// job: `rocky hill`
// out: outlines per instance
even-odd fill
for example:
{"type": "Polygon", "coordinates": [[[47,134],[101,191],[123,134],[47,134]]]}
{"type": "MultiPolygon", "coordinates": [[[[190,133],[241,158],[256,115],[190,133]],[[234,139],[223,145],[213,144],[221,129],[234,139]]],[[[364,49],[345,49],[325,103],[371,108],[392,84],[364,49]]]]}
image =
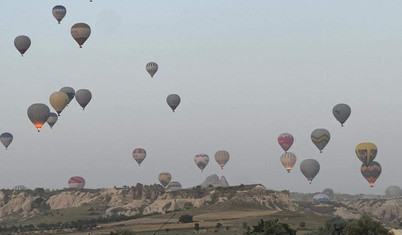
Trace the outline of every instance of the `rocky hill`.
{"type": "Polygon", "coordinates": [[[30,190],[24,191],[0,190],[0,222],[2,225],[23,221],[28,219],[47,215],[51,212],[67,208],[75,208],[93,206],[104,208],[103,216],[123,215],[127,216],[140,215],[144,215],[196,208],[206,205],[212,205],[216,204],[229,207],[245,205],[248,207],[257,207],[275,210],[294,210],[294,207],[290,199],[288,191],[282,191],[280,192],[269,190],[261,185],[253,185],[226,187],[214,187],[202,188],[199,186],[189,189],[185,189],[174,191],[166,191],[161,185],[146,185],[138,184],[132,187],[105,189],[93,189],[73,190],[69,189],[57,191],[34,191],[30,190]]]}

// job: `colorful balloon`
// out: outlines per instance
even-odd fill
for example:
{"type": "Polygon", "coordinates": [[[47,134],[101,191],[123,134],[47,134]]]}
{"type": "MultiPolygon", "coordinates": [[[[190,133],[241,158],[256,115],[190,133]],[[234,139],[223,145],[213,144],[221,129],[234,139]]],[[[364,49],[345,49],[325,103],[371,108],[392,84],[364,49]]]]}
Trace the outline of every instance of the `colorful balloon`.
{"type": "Polygon", "coordinates": [[[79,176],[74,176],[69,179],[68,184],[69,188],[76,189],[83,189],[85,185],[85,181],[84,178],[83,178],[79,176]]]}
{"type": "Polygon", "coordinates": [[[158,69],[158,64],[154,62],[149,62],[148,64],[147,62],[146,69],[149,74],[150,74],[151,78],[153,78],[158,69]]]}
{"type": "Polygon", "coordinates": [[[13,140],[13,135],[11,133],[7,132],[4,132],[6,133],[2,133],[0,136],[0,139],[1,143],[5,146],[6,150],[13,140]]]}
{"type": "Polygon", "coordinates": [[[328,143],[330,139],[330,134],[328,130],[324,129],[317,129],[312,132],[311,137],[312,141],[317,147],[320,150],[321,154],[323,150],[328,143]]]}
{"type": "Polygon", "coordinates": [[[136,148],[132,153],[132,158],[133,156],[134,160],[138,163],[139,167],[141,163],[142,163],[146,156],[146,151],[144,149],[140,148],[136,148]]]}
{"type": "Polygon", "coordinates": [[[286,152],[281,155],[280,160],[282,164],[286,169],[289,174],[291,170],[295,164],[297,159],[295,154],[294,154],[290,152],[286,152]]]}
{"type": "Polygon", "coordinates": [[[52,128],[57,121],[58,119],[58,115],[55,113],[51,112],[49,115],[49,117],[47,121],[47,122],[51,129],[52,129],[52,128]]]}
{"type": "Polygon", "coordinates": [[[166,100],[168,105],[170,106],[173,112],[175,112],[175,110],[178,106],[180,104],[181,100],[180,96],[176,94],[170,94],[167,98],[166,100]]]}
{"type": "Polygon", "coordinates": [[[71,87],[64,87],[60,89],[61,92],[65,92],[67,95],[69,99],[68,103],[70,103],[73,98],[74,100],[75,94],[75,90],[71,87]]]}
{"type": "Polygon", "coordinates": [[[172,181],[167,185],[166,189],[171,191],[180,190],[182,187],[180,183],[176,181],[172,181]]]}
{"type": "Polygon", "coordinates": [[[36,128],[37,128],[38,132],[40,132],[40,129],[48,119],[50,114],[50,110],[48,106],[44,104],[39,103],[35,103],[30,106],[27,111],[27,114],[29,118],[36,128]]]}
{"type": "Polygon", "coordinates": [[[381,166],[378,162],[374,161],[369,164],[370,165],[362,164],[361,167],[361,172],[364,178],[369,182],[371,188],[372,187],[373,187],[375,182],[378,178],[380,175],[382,170],[381,166]]]}
{"type": "Polygon", "coordinates": [[[333,114],[337,120],[341,123],[341,126],[343,126],[343,125],[349,117],[351,113],[351,107],[346,104],[340,103],[342,104],[338,104],[333,107],[333,114]]]}
{"type": "Polygon", "coordinates": [[[17,37],[16,37],[14,41],[14,44],[16,48],[21,54],[23,56],[24,54],[29,48],[31,44],[31,42],[30,38],[24,35],[22,35],[17,37]]]}
{"type": "Polygon", "coordinates": [[[52,12],[53,15],[58,22],[59,25],[61,21],[65,16],[66,14],[66,8],[64,6],[60,5],[55,5],[57,6],[53,7],[52,12]]]}
{"type": "Polygon", "coordinates": [[[312,159],[305,159],[307,160],[303,160],[300,165],[300,169],[303,174],[308,180],[310,183],[311,185],[311,183],[314,178],[318,173],[320,169],[320,165],[319,164],[316,160],[312,159]]]}
{"type": "Polygon", "coordinates": [[[294,139],[292,135],[288,133],[283,133],[279,135],[278,140],[279,145],[280,145],[285,152],[287,152],[292,145],[294,141],[294,139]]]}
{"type": "Polygon", "coordinates": [[[166,187],[169,183],[171,181],[171,177],[172,178],[170,173],[166,172],[163,172],[159,174],[158,178],[159,182],[164,186],[162,187],[166,187]]]}
{"type": "Polygon", "coordinates": [[[50,103],[53,108],[57,113],[60,117],[60,114],[67,105],[69,101],[69,97],[68,96],[65,92],[59,91],[57,92],[55,92],[50,95],[49,100],[50,103]]]}
{"type": "Polygon", "coordinates": [[[216,162],[220,165],[221,169],[223,169],[223,168],[227,162],[228,162],[230,158],[230,154],[226,151],[225,150],[221,150],[216,152],[214,157],[215,157],[216,162]]]}
{"type": "Polygon", "coordinates": [[[203,171],[208,164],[209,162],[209,156],[205,154],[201,153],[202,154],[198,154],[194,157],[194,161],[197,166],[201,169],[201,172],[203,172],[203,171]]]}
{"type": "Polygon", "coordinates": [[[83,109],[83,111],[92,98],[92,94],[89,90],[85,89],[80,89],[79,91],[78,89],[75,95],[75,98],[76,100],[80,105],[83,109]]]}
{"type": "Polygon", "coordinates": [[[366,142],[365,142],[357,145],[355,150],[356,154],[359,159],[363,164],[368,165],[374,160],[376,156],[378,151],[376,145],[372,143],[366,142]]]}
{"type": "Polygon", "coordinates": [[[82,48],[82,46],[89,37],[91,33],[91,29],[90,26],[85,23],[77,23],[73,25],[71,29],[71,34],[75,41],[79,44],[80,48],[82,48]]]}

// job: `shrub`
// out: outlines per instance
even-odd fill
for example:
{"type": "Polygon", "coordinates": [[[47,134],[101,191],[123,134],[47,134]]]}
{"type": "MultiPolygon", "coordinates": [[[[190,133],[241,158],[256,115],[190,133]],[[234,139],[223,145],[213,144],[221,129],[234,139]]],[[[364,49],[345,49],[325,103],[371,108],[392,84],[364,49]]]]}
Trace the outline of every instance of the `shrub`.
{"type": "Polygon", "coordinates": [[[179,222],[184,223],[188,223],[193,222],[193,216],[188,214],[184,214],[186,215],[181,215],[179,218],[179,222]]]}

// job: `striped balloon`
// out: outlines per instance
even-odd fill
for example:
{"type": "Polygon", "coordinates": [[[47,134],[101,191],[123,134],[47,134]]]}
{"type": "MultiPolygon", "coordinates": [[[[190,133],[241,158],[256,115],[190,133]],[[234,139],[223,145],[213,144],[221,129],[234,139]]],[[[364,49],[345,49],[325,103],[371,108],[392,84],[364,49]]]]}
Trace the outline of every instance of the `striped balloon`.
{"type": "Polygon", "coordinates": [[[64,6],[60,5],[55,5],[57,6],[53,7],[52,12],[53,15],[58,22],[59,25],[61,21],[65,16],[66,14],[66,8],[64,6]]]}
{"type": "Polygon", "coordinates": [[[82,48],[82,46],[89,37],[91,33],[91,29],[90,26],[85,23],[77,23],[73,25],[71,29],[71,34],[75,41],[79,44],[80,48],[82,48]]]}
{"type": "Polygon", "coordinates": [[[171,191],[173,191],[181,189],[182,187],[180,183],[176,181],[171,181],[167,186],[166,188],[171,191]]]}
{"type": "Polygon", "coordinates": [[[208,164],[209,162],[209,156],[205,154],[201,153],[202,154],[198,154],[194,157],[194,161],[197,166],[201,169],[201,172],[203,172],[203,171],[208,164]]]}
{"type": "Polygon", "coordinates": [[[5,146],[6,150],[13,140],[13,135],[11,133],[7,132],[4,132],[6,133],[2,133],[0,136],[0,139],[1,143],[5,146]]]}
{"type": "Polygon", "coordinates": [[[369,164],[370,165],[362,164],[361,167],[361,172],[364,178],[369,182],[371,188],[372,187],[373,187],[375,182],[378,178],[380,175],[382,171],[381,165],[378,162],[374,161],[369,164]]]}
{"type": "Polygon", "coordinates": [[[286,152],[281,155],[280,160],[282,164],[286,169],[289,174],[291,170],[295,164],[297,159],[295,154],[294,154],[290,152],[286,152]]]}
{"type": "Polygon", "coordinates": [[[158,64],[154,62],[150,62],[146,64],[146,69],[149,74],[150,74],[151,78],[153,78],[158,69],[158,64]]]}
{"type": "Polygon", "coordinates": [[[146,156],[146,151],[144,149],[140,148],[136,148],[136,150],[135,148],[132,154],[132,156],[134,159],[138,164],[140,166],[141,162],[142,163],[146,156]]]}
{"type": "Polygon", "coordinates": [[[378,150],[375,144],[367,142],[365,142],[357,145],[355,151],[356,154],[359,159],[363,164],[368,165],[374,160],[378,152],[378,150]]]}
{"type": "Polygon", "coordinates": [[[214,157],[215,157],[216,162],[220,165],[221,169],[223,169],[223,168],[227,162],[228,162],[230,158],[230,154],[226,151],[225,150],[221,150],[216,152],[214,157]]]}
{"type": "Polygon", "coordinates": [[[85,184],[85,182],[84,178],[83,178],[79,176],[73,176],[75,177],[71,177],[68,182],[69,188],[80,189],[84,188],[85,184]]]}
{"type": "Polygon", "coordinates": [[[285,152],[287,152],[292,145],[294,141],[294,139],[292,135],[288,133],[283,133],[279,135],[278,140],[279,145],[280,145],[285,152]]]}
{"type": "Polygon", "coordinates": [[[312,132],[311,137],[312,141],[317,147],[320,150],[321,154],[323,150],[328,143],[330,139],[330,134],[328,130],[324,129],[317,129],[312,132]]]}

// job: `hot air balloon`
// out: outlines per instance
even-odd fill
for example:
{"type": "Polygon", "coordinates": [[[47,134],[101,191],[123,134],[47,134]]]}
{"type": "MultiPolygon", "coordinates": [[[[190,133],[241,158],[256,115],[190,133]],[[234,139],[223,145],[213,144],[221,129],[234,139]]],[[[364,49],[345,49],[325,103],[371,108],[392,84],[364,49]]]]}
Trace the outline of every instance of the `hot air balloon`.
{"type": "Polygon", "coordinates": [[[203,173],[204,168],[208,165],[209,161],[209,156],[205,154],[201,153],[202,154],[197,154],[194,158],[195,163],[201,170],[203,173]]]}
{"type": "Polygon", "coordinates": [[[167,185],[166,189],[171,191],[180,190],[182,187],[180,183],[176,181],[172,181],[167,185]]]}
{"type": "Polygon", "coordinates": [[[215,157],[216,162],[220,165],[221,169],[223,169],[223,168],[227,162],[228,162],[230,158],[230,154],[226,151],[225,150],[221,150],[216,152],[214,157],[215,157]]]}
{"type": "Polygon", "coordinates": [[[330,201],[330,197],[328,195],[321,193],[317,193],[319,194],[315,194],[312,199],[313,202],[328,202],[330,201]]]}
{"type": "Polygon", "coordinates": [[[7,132],[4,132],[6,133],[2,133],[0,136],[0,139],[1,143],[5,146],[6,150],[13,140],[13,135],[11,133],[7,132]]]}
{"type": "Polygon", "coordinates": [[[52,128],[57,121],[58,119],[58,115],[55,113],[51,112],[49,115],[49,117],[47,121],[47,122],[51,129],[52,129],[52,128]]]}
{"type": "Polygon", "coordinates": [[[166,172],[163,172],[159,174],[158,178],[159,182],[164,186],[162,187],[166,187],[169,183],[171,181],[171,177],[172,178],[170,173],[166,172]]]}
{"type": "Polygon", "coordinates": [[[175,111],[175,110],[178,106],[180,104],[181,100],[180,96],[176,94],[170,94],[167,98],[167,100],[166,98],[167,103],[173,111],[174,113],[175,111]]]}
{"type": "Polygon", "coordinates": [[[371,188],[372,187],[373,187],[375,182],[378,178],[380,175],[382,170],[381,166],[378,162],[374,161],[372,161],[369,165],[363,164],[361,166],[361,172],[364,178],[369,182],[371,188]]]}
{"type": "Polygon", "coordinates": [[[77,23],[73,25],[71,29],[71,34],[75,41],[79,44],[80,48],[82,48],[82,46],[89,37],[91,33],[91,29],[90,26],[85,23],[77,23]]]}
{"type": "Polygon", "coordinates": [[[153,78],[158,69],[158,64],[154,62],[150,62],[146,64],[146,68],[147,72],[151,75],[151,78],[153,78]]]}
{"type": "Polygon", "coordinates": [[[65,92],[59,91],[51,94],[49,98],[49,101],[51,105],[60,117],[60,114],[67,105],[69,101],[69,97],[68,96],[65,92]]]}
{"type": "Polygon", "coordinates": [[[140,148],[136,148],[132,153],[132,156],[134,159],[138,164],[140,166],[141,162],[142,163],[146,156],[146,151],[144,149],[140,148]]]}
{"type": "Polygon", "coordinates": [[[322,151],[328,143],[330,139],[330,134],[328,130],[324,129],[317,129],[312,132],[311,137],[312,141],[317,147],[320,151],[322,154],[322,151]]]}
{"type": "Polygon", "coordinates": [[[311,185],[311,183],[314,178],[318,173],[320,169],[320,165],[319,164],[316,160],[312,159],[305,159],[307,160],[303,160],[300,165],[300,169],[303,174],[308,180],[310,183],[311,185]]]}
{"type": "Polygon", "coordinates": [[[80,105],[83,109],[84,110],[87,105],[90,101],[92,97],[92,95],[90,91],[86,89],[80,89],[79,91],[78,89],[75,95],[75,98],[80,105]]]}
{"type": "Polygon", "coordinates": [[[335,117],[341,124],[342,127],[343,125],[349,117],[351,113],[351,107],[346,104],[341,103],[334,106],[332,112],[335,117]]]}
{"type": "Polygon", "coordinates": [[[294,139],[292,135],[288,133],[282,133],[278,138],[278,142],[279,144],[286,153],[292,145],[294,141],[294,139]]]}
{"type": "Polygon", "coordinates": [[[31,44],[31,41],[29,37],[24,35],[22,35],[17,37],[16,37],[14,41],[14,44],[16,48],[21,54],[23,56],[24,54],[29,48],[31,44]]]}
{"type": "Polygon", "coordinates": [[[385,192],[385,196],[390,198],[395,197],[402,197],[402,189],[398,186],[390,186],[386,188],[385,192]]]}
{"type": "Polygon", "coordinates": [[[84,178],[83,178],[79,176],[74,176],[69,179],[68,184],[69,188],[78,189],[83,189],[85,185],[85,181],[84,178]]]}
{"type": "Polygon", "coordinates": [[[280,160],[282,164],[286,169],[289,174],[291,170],[295,164],[297,159],[295,154],[294,154],[290,152],[286,152],[281,155],[280,160]]]}
{"type": "Polygon", "coordinates": [[[374,160],[376,156],[378,151],[376,145],[372,143],[366,142],[365,142],[357,145],[355,151],[357,156],[362,163],[368,165],[374,160]]]}
{"type": "Polygon", "coordinates": [[[333,198],[334,194],[334,191],[330,188],[325,188],[322,192],[322,193],[327,195],[331,198],[333,198]]]}
{"type": "Polygon", "coordinates": [[[75,90],[71,87],[64,87],[60,89],[61,92],[65,92],[67,95],[69,99],[68,103],[70,103],[73,98],[74,100],[75,94],[75,90]]]}
{"type": "Polygon", "coordinates": [[[53,15],[58,22],[59,25],[61,21],[65,16],[66,14],[66,8],[64,6],[60,5],[55,5],[57,6],[53,7],[52,12],[53,15]]]}
{"type": "Polygon", "coordinates": [[[50,110],[48,106],[44,104],[39,103],[35,103],[30,106],[27,111],[27,114],[32,123],[34,124],[38,131],[39,133],[40,129],[48,119],[50,114],[50,110]]]}

